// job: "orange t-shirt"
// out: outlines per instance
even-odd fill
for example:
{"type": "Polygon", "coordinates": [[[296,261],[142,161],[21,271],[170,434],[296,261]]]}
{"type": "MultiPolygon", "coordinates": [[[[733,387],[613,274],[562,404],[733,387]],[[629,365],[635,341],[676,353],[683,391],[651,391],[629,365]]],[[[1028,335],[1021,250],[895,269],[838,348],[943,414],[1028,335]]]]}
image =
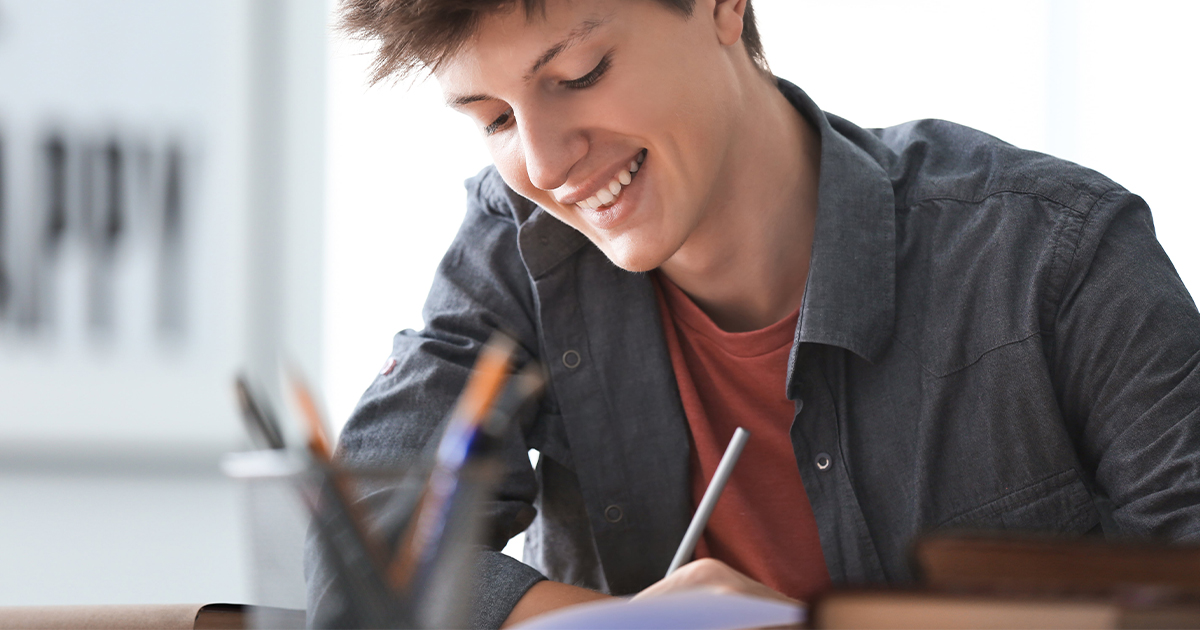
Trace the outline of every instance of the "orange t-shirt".
{"type": "Polygon", "coordinates": [[[693,505],[698,505],[737,426],[752,433],[696,549],[696,558],[711,557],[790,597],[807,600],[830,584],[812,509],[801,480],[790,437],[796,406],[784,395],[787,364],[799,311],[764,329],[735,334],[723,331],[680,289],[657,271],[654,276],[667,344],[691,435],[691,474],[693,505]]]}

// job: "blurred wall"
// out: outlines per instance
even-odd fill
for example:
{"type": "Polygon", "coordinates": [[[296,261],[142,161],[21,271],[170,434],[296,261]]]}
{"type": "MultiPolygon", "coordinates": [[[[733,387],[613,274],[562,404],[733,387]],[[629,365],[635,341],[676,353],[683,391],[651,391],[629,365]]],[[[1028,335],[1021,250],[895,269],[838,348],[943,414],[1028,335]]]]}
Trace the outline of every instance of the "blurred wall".
{"type": "Polygon", "coordinates": [[[284,357],[315,378],[321,369],[321,337],[325,3],[318,0],[0,0],[0,505],[0,605],[72,603],[147,603],[252,599],[241,497],[216,468],[221,453],[245,444],[231,388],[233,375],[243,368],[277,399],[277,358],[284,357]]]}

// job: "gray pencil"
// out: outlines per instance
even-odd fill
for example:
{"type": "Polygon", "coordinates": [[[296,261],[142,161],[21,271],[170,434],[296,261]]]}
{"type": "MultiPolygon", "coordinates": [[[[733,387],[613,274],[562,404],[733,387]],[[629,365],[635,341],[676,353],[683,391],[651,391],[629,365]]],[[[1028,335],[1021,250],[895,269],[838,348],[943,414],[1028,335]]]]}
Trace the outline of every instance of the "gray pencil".
{"type": "Polygon", "coordinates": [[[668,576],[689,559],[726,484],[750,434],[747,430],[739,427],[735,432],[703,496],[666,574],[668,576]]]}

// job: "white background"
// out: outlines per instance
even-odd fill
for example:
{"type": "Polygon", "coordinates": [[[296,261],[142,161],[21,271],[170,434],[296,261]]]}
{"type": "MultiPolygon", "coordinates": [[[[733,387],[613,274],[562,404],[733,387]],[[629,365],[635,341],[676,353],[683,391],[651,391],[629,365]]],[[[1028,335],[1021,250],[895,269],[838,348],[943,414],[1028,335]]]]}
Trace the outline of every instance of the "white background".
{"type": "MultiPolygon", "coordinates": [[[[754,0],[772,71],[804,88],[821,107],[864,126],[885,126],[919,118],[942,118],[976,127],[1021,147],[1048,152],[1097,169],[1147,199],[1154,212],[1159,236],[1194,295],[1200,292],[1200,257],[1192,243],[1200,228],[1196,199],[1189,189],[1200,170],[1200,129],[1195,120],[1200,108],[1200,39],[1193,31],[1200,18],[1200,1],[1147,0],[1135,3],[1110,0],[1012,0],[1005,2],[846,0],[754,0]]],[[[420,309],[437,263],[462,219],[465,198],[461,182],[490,162],[471,123],[442,105],[435,80],[404,86],[366,87],[367,47],[334,40],[329,63],[325,374],[326,393],[335,423],[344,421],[388,354],[392,335],[403,328],[421,328],[420,309]]]]}

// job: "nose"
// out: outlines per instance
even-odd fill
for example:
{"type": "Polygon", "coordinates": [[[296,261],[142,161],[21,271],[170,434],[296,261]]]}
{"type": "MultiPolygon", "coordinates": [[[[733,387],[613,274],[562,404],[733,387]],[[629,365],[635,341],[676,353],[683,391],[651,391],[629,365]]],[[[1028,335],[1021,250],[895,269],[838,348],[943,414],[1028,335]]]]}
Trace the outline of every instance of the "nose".
{"type": "Polygon", "coordinates": [[[523,155],[530,183],[539,189],[546,191],[554,190],[566,183],[572,167],[586,155],[589,145],[587,137],[576,127],[570,124],[569,116],[561,109],[556,110],[540,109],[518,115],[518,125],[523,155]]]}

